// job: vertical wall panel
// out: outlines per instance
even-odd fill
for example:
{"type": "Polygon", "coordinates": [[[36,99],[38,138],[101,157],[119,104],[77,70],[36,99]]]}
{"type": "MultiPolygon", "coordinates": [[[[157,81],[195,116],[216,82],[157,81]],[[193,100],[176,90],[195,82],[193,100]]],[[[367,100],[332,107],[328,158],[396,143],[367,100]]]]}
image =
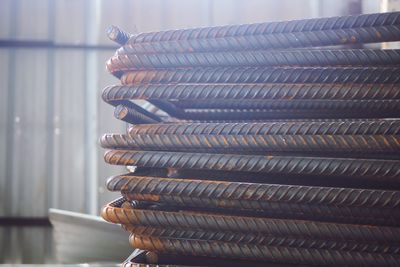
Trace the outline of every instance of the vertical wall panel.
{"type": "Polygon", "coordinates": [[[166,29],[174,29],[194,27],[203,27],[208,26],[208,11],[209,1],[199,0],[186,1],[178,0],[164,0],[165,9],[169,12],[165,12],[163,24],[166,29]]]}
{"type": "Polygon", "coordinates": [[[87,0],[83,1],[77,0],[49,0],[55,2],[55,34],[55,42],[57,43],[78,44],[85,43],[85,10],[84,5],[87,0]]]}
{"type": "Polygon", "coordinates": [[[49,6],[48,1],[54,1],[52,0],[37,0],[33,1],[29,0],[16,0],[17,8],[16,17],[18,18],[18,22],[16,26],[17,33],[16,36],[17,39],[28,40],[44,40],[48,39],[48,8],[49,6]]]}
{"type": "MultiPolygon", "coordinates": [[[[6,148],[7,136],[7,126],[8,102],[8,83],[9,69],[3,68],[0,72],[0,216],[6,215],[6,210],[9,203],[6,198],[7,196],[6,191],[7,193],[7,180],[5,179],[6,173],[6,164],[7,152],[6,148]]],[[[0,50],[0,62],[9,62],[9,49],[0,50]]]]}
{"type": "Polygon", "coordinates": [[[15,0],[1,0],[0,3],[0,36],[3,38],[9,38],[10,36],[10,25],[12,13],[11,10],[12,2],[15,0]]]}
{"type": "Polygon", "coordinates": [[[11,212],[12,216],[46,216],[47,212],[46,195],[46,137],[46,109],[47,99],[46,95],[47,77],[47,53],[43,50],[20,50],[15,51],[15,87],[14,91],[15,96],[14,103],[8,103],[14,106],[14,118],[13,141],[12,165],[6,167],[11,169],[11,176],[7,178],[11,180],[9,191],[12,195],[11,212]]]}
{"type": "Polygon", "coordinates": [[[84,154],[84,111],[85,75],[83,71],[84,65],[84,51],[68,51],[56,50],[55,55],[54,104],[54,164],[53,191],[49,192],[52,196],[51,207],[80,212],[85,212],[84,179],[84,167],[85,163],[84,154]]]}

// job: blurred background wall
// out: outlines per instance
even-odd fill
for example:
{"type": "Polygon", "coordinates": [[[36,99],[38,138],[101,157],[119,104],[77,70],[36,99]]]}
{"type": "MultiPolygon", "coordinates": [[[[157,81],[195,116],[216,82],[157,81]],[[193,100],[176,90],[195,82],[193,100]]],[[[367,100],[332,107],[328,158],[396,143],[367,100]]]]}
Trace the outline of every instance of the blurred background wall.
{"type": "Polygon", "coordinates": [[[45,225],[50,207],[98,215],[101,206],[117,196],[104,190],[104,182],[107,177],[118,172],[115,167],[105,165],[102,159],[103,151],[98,145],[98,138],[102,133],[123,131],[126,126],[112,117],[113,109],[101,101],[100,95],[103,87],[119,82],[105,71],[105,61],[113,54],[116,47],[106,37],[105,31],[109,25],[114,24],[131,33],[162,30],[176,28],[246,23],[377,12],[381,3],[373,0],[171,0],[4,0],[0,0],[0,219],[0,262],[38,263],[51,261],[51,229],[45,225]],[[28,226],[36,223],[42,226],[28,226]]]}

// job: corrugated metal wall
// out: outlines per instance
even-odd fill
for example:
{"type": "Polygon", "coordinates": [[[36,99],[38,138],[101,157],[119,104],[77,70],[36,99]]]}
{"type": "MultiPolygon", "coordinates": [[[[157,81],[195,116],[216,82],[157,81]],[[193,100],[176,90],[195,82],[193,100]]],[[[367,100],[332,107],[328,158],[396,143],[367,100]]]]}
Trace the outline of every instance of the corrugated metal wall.
{"type": "MultiPolygon", "coordinates": [[[[125,126],[113,118],[113,110],[99,99],[103,86],[119,82],[105,71],[104,62],[113,54],[113,50],[102,49],[64,48],[28,48],[0,47],[0,216],[45,217],[51,207],[86,213],[97,214],[102,205],[116,196],[104,190],[104,181],[110,175],[122,172],[117,167],[105,166],[102,159],[103,150],[98,147],[97,140],[102,133],[123,131],[125,126]]],[[[0,0],[0,40],[49,41],[59,45],[80,45],[109,46],[113,44],[106,39],[105,30],[112,23],[132,33],[176,28],[243,23],[345,14],[350,1],[286,0],[118,0],[111,1],[88,0],[0,0]]],[[[0,227],[0,262],[42,262],[50,259],[49,229],[40,228],[26,228],[0,227]]],[[[379,5],[372,3],[372,10],[379,5]]]]}

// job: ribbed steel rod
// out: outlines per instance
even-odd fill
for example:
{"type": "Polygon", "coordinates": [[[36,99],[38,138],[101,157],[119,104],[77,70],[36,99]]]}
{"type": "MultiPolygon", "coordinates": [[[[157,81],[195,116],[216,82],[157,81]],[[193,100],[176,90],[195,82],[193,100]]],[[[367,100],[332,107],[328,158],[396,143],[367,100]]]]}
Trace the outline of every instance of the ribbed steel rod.
{"type": "Polygon", "coordinates": [[[123,192],[123,196],[129,199],[134,199],[138,201],[143,201],[147,203],[153,203],[153,205],[164,205],[170,208],[181,209],[193,209],[201,211],[220,212],[226,214],[244,216],[255,216],[284,219],[313,220],[338,223],[363,224],[373,226],[392,226],[396,227],[400,226],[400,214],[395,212],[391,209],[356,207],[340,207],[324,205],[294,204],[270,202],[242,201],[228,199],[218,200],[205,197],[201,198],[196,197],[190,198],[175,196],[164,196],[145,194],[132,194],[123,192]]]}
{"type": "Polygon", "coordinates": [[[333,113],[338,110],[358,111],[364,110],[368,111],[372,110],[376,110],[380,112],[387,110],[388,111],[397,112],[400,116],[400,100],[250,100],[246,101],[240,100],[185,100],[181,101],[170,101],[177,107],[183,109],[248,109],[252,110],[273,109],[280,109],[315,110],[313,109],[322,110],[332,110],[333,113]]]}
{"type": "MultiPolygon", "coordinates": [[[[169,194],[156,189],[152,190],[142,186],[157,186],[154,184],[148,183],[144,182],[136,184],[136,190],[122,190],[121,193],[126,199],[164,204],[172,207],[195,208],[201,208],[206,207],[217,211],[234,213],[239,211],[249,215],[255,215],[282,218],[305,219],[313,219],[334,222],[363,224],[376,225],[399,226],[400,213],[391,208],[379,207],[369,207],[366,205],[338,205],[311,203],[304,203],[293,201],[279,201],[259,200],[225,197],[213,197],[208,195],[207,187],[203,187],[205,196],[199,196],[195,193],[181,192],[176,193],[173,187],[169,189],[177,194],[169,194]]],[[[190,188],[196,191],[196,186],[192,187],[184,181],[179,189],[190,188]]],[[[145,176],[140,178],[147,179],[145,176]]],[[[165,185],[163,182],[160,186],[165,185]]],[[[174,186],[170,183],[168,184],[174,186]]]]}
{"type": "Polygon", "coordinates": [[[394,118],[398,118],[400,113],[396,110],[379,110],[373,109],[365,110],[361,109],[351,110],[346,109],[333,111],[328,109],[314,109],[310,110],[302,109],[273,109],[251,110],[235,110],[229,109],[207,110],[184,110],[180,112],[170,112],[179,108],[174,109],[158,106],[160,109],[165,111],[172,117],[183,120],[199,122],[244,122],[265,121],[285,119],[307,119],[354,119],[358,118],[367,119],[394,118]]]}
{"type": "Polygon", "coordinates": [[[382,242],[386,244],[398,244],[400,236],[400,228],[395,227],[379,226],[372,227],[365,225],[343,224],[298,220],[276,219],[261,217],[250,217],[201,212],[189,212],[191,211],[179,212],[154,210],[134,209],[123,209],[116,207],[116,203],[110,203],[104,207],[101,214],[104,219],[110,222],[121,224],[129,224],[139,226],[146,226],[168,228],[199,229],[220,231],[249,232],[282,236],[291,236],[295,237],[300,236],[315,239],[323,239],[349,241],[348,240],[367,242],[382,242]]]}
{"type": "Polygon", "coordinates": [[[129,130],[132,135],[139,134],[163,134],[200,135],[396,135],[400,134],[400,119],[384,119],[386,120],[354,121],[320,121],[310,122],[306,121],[282,122],[239,123],[182,123],[160,124],[141,125],[137,126],[131,126],[129,130]]]}
{"type": "Polygon", "coordinates": [[[330,30],[353,28],[385,26],[400,24],[400,12],[389,12],[387,13],[366,14],[346,16],[297,20],[259,23],[238,25],[219,26],[199,28],[190,29],[170,30],[158,32],[142,33],[135,35],[131,38],[130,43],[156,42],[165,41],[212,38],[216,38],[232,36],[241,36],[265,34],[288,33],[296,32],[330,30]]]}
{"type": "MultiPolygon", "coordinates": [[[[372,179],[380,181],[400,181],[400,160],[394,160],[362,159],[338,158],[310,157],[282,156],[240,155],[230,154],[217,154],[195,153],[140,151],[111,150],[106,152],[104,157],[106,162],[110,164],[155,168],[195,169],[200,170],[254,172],[308,176],[329,177],[349,177],[363,179],[372,179]]],[[[102,146],[105,146],[104,139],[101,140],[102,146]]]]}
{"type": "Polygon", "coordinates": [[[132,109],[123,105],[119,105],[117,106],[116,106],[114,111],[114,115],[117,119],[133,124],[148,124],[160,122],[160,118],[159,120],[155,120],[152,118],[142,113],[141,113],[134,109],[132,109]]]}
{"type": "Polygon", "coordinates": [[[335,205],[304,203],[277,201],[261,201],[245,199],[219,198],[192,195],[188,196],[184,193],[172,195],[168,194],[157,194],[154,190],[148,194],[146,190],[140,190],[141,186],[138,184],[138,192],[134,192],[126,190],[121,191],[122,195],[127,199],[165,204],[171,207],[184,207],[201,208],[206,207],[217,211],[234,213],[240,211],[242,214],[282,218],[303,219],[310,219],[334,222],[376,225],[399,226],[400,213],[390,208],[384,208],[366,207],[361,205],[357,206],[335,205]]]}
{"type": "Polygon", "coordinates": [[[162,100],[156,99],[154,100],[149,100],[149,101],[151,104],[167,113],[169,115],[173,117],[179,118],[183,118],[185,115],[185,111],[177,107],[169,102],[165,100],[162,100]]]}
{"type": "Polygon", "coordinates": [[[117,27],[113,25],[107,29],[107,35],[109,38],[111,40],[117,43],[117,44],[124,45],[129,39],[131,35],[125,32],[117,27]]]}
{"type": "Polygon", "coordinates": [[[207,180],[230,181],[253,183],[267,183],[272,184],[295,185],[317,186],[326,187],[356,188],[363,189],[400,190],[399,183],[395,181],[386,181],[382,179],[364,177],[361,181],[359,178],[345,177],[333,177],[331,178],[327,177],[320,179],[316,179],[316,177],[311,175],[305,176],[285,174],[270,174],[251,172],[236,172],[224,171],[206,170],[184,169],[168,169],[168,175],[160,174],[161,175],[149,173],[141,176],[152,176],[173,178],[182,179],[194,179],[207,180]]]}
{"type": "Polygon", "coordinates": [[[129,140],[116,134],[104,135],[101,142],[104,148],[134,149],[139,150],[178,151],[203,152],[252,152],[253,154],[257,152],[324,152],[328,153],[332,152],[353,153],[359,152],[372,153],[394,153],[398,154],[400,147],[400,137],[396,135],[290,135],[267,135],[259,136],[213,135],[196,135],[154,134],[131,134],[129,140]]]}
{"type": "Polygon", "coordinates": [[[312,49],[309,50],[255,51],[219,52],[198,53],[154,54],[136,54],[116,55],[109,59],[106,65],[108,70],[112,73],[122,71],[143,69],[166,68],[199,67],[224,67],[247,66],[288,66],[292,65],[299,66],[321,66],[350,65],[355,66],[396,65],[400,65],[400,50],[376,50],[370,49],[326,50],[312,49]]]}
{"type": "MultiPolygon", "coordinates": [[[[233,267],[241,267],[245,266],[260,267],[266,267],[265,262],[257,261],[233,259],[216,258],[187,255],[177,255],[161,253],[154,253],[156,252],[142,250],[135,248],[134,252],[121,264],[121,267],[181,267],[198,266],[199,262],[203,266],[233,267]]],[[[268,262],[268,267],[309,267],[309,265],[298,265],[278,263],[272,263],[268,262]]]]}
{"type": "Polygon", "coordinates": [[[329,67],[324,68],[276,67],[263,68],[245,67],[230,67],[224,68],[198,68],[163,70],[146,70],[132,71],[124,73],[121,78],[121,82],[126,85],[130,84],[133,85],[152,83],[248,83],[378,83],[391,84],[400,82],[400,68],[383,68],[329,67]]]}
{"type": "Polygon", "coordinates": [[[381,42],[400,41],[400,24],[393,25],[372,27],[330,30],[314,31],[308,31],[288,33],[283,33],[265,34],[242,36],[238,35],[226,37],[222,37],[201,39],[192,39],[173,41],[134,43],[129,42],[116,53],[123,54],[160,53],[172,53],[195,52],[245,50],[255,50],[276,49],[306,47],[316,47],[337,45],[381,42]]]}
{"type": "MultiPolygon", "coordinates": [[[[160,228],[136,226],[127,225],[123,225],[123,228],[133,234],[141,236],[163,237],[168,238],[186,239],[205,240],[252,244],[272,246],[295,247],[304,248],[323,249],[347,251],[354,251],[374,253],[400,254],[400,246],[393,245],[388,245],[377,243],[366,243],[350,241],[321,240],[306,238],[282,237],[277,236],[256,234],[252,233],[230,232],[225,232],[207,231],[196,229],[182,229],[160,228]]],[[[132,239],[132,234],[130,238],[132,239]]]]}
{"type": "Polygon", "coordinates": [[[247,244],[239,244],[215,241],[192,240],[165,238],[160,238],[145,236],[134,235],[130,240],[133,247],[161,253],[168,253],[198,256],[204,256],[241,259],[253,260],[270,261],[279,263],[308,264],[316,266],[357,266],[374,267],[389,266],[398,267],[400,263],[400,255],[359,252],[353,252],[335,251],[319,249],[309,249],[288,247],[270,246],[247,244]]]}
{"type": "Polygon", "coordinates": [[[106,102],[115,107],[119,106],[123,106],[131,110],[133,110],[145,116],[150,118],[155,121],[160,122],[161,120],[158,116],[146,110],[138,105],[134,103],[129,100],[111,100],[106,102]]]}
{"type": "Polygon", "coordinates": [[[274,100],[302,99],[325,100],[370,100],[368,99],[383,100],[400,99],[400,86],[393,84],[306,84],[270,83],[268,84],[154,84],[127,86],[128,85],[115,85],[104,88],[102,95],[103,100],[108,103],[112,101],[121,100],[139,99],[188,100],[265,100],[271,99],[274,100]]]}
{"type": "Polygon", "coordinates": [[[326,205],[377,208],[393,208],[400,207],[400,191],[375,190],[343,188],[281,185],[232,182],[220,181],[194,180],[164,178],[152,177],[119,175],[109,178],[107,182],[107,189],[111,191],[121,191],[128,196],[145,195],[158,195],[159,199],[154,200],[163,202],[163,196],[170,196],[186,198],[208,198],[218,200],[225,200],[229,199],[242,201],[271,202],[326,205]]]}

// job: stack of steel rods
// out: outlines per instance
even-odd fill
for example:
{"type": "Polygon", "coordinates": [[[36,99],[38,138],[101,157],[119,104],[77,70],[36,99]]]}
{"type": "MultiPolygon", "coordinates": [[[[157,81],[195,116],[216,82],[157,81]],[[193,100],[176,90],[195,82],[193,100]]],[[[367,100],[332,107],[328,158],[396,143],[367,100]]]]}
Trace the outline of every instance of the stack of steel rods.
{"type": "Polygon", "coordinates": [[[121,192],[122,197],[104,207],[101,215],[108,221],[120,224],[131,234],[130,243],[138,250],[123,265],[134,267],[135,263],[158,264],[224,266],[357,266],[400,266],[400,50],[352,49],[351,44],[400,41],[400,12],[389,13],[178,30],[130,35],[115,27],[109,29],[108,36],[122,46],[107,63],[108,70],[121,80],[121,85],[107,86],[102,93],[103,100],[115,107],[115,117],[131,124],[125,134],[104,134],[100,144],[106,149],[105,158],[106,163],[134,167],[130,173],[108,178],[107,189],[121,192]],[[147,100],[150,110],[138,105],[137,100],[147,100]]]}

